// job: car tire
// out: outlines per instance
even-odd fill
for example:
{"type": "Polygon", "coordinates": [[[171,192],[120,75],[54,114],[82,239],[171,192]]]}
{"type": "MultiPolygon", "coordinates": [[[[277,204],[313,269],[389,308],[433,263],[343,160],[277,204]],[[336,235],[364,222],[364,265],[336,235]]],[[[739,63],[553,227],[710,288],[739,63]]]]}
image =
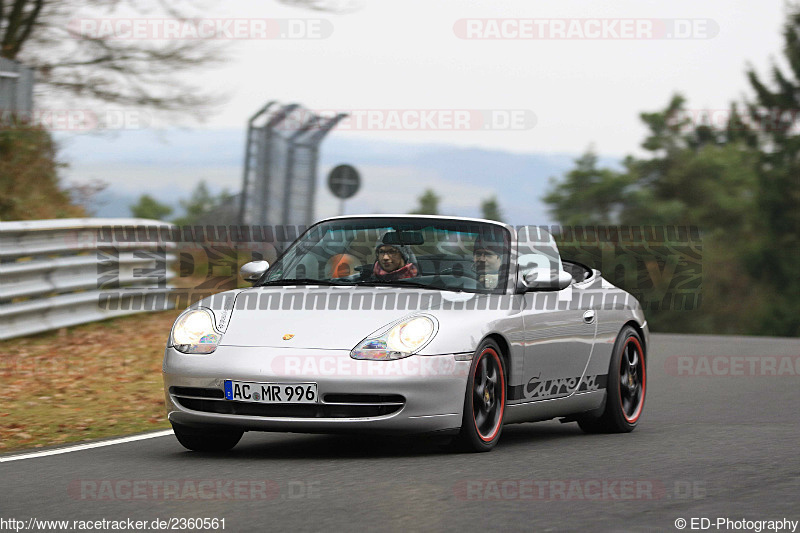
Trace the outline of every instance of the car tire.
{"type": "Polygon", "coordinates": [[[177,440],[186,448],[193,451],[208,452],[221,452],[230,450],[237,444],[243,435],[243,431],[219,430],[192,428],[172,423],[172,426],[177,440]]]}
{"type": "Polygon", "coordinates": [[[623,433],[633,431],[638,424],[644,406],[647,382],[646,375],[646,356],[643,342],[636,330],[630,326],[624,326],[620,332],[615,343],[609,368],[607,384],[607,395],[604,408],[600,416],[585,415],[577,419],[580,428],[587,433],[623,433]]]}
{"type": "Polygon", "coordinates": [[[499,345],[491,339],[487,339],[477,348],[470,370],[465,397],[461,429],[454,443],[459,451],[486,452],[494,448],[499,440],[503,423],[507,398],[507,391],[505,363],[499,345]]]}

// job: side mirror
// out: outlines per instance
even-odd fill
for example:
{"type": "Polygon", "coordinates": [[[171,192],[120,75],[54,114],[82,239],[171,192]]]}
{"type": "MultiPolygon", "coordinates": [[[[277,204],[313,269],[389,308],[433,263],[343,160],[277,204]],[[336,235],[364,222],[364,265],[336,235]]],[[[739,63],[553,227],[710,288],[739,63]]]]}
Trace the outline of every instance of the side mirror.
{"type": "Polygon", "coordinates": [[[245,281],[254,282],[261,278],[262,275],[266,272],[269,267],[269,262],[261,260],[263,261],[255,261],[249,262],[243,265],[240,270],[240,275],[245,281]]]}
{"type": "Polygon", "coordinates": [[[573,281],[572,276],[563,270],[560,258],[556,252],[550,254],[538,253],[524,254],[519,257],[518,261],[522,282],[518,288],[522,291],[530,291],[534,290],[545,291],[552,291],[561,290],[570,286],[573,281]]]}
{"type": "Polygon", "coordinates": [[[535,268],[524,273],[522,277],[526,287],[526,291],[531,291],[535,290],[544,291],[555,291],[564,289],[568,287],[572,284],[573,280],[572,276],[568,273],[562,270],[555,271],[551,269],[535,268]]]}

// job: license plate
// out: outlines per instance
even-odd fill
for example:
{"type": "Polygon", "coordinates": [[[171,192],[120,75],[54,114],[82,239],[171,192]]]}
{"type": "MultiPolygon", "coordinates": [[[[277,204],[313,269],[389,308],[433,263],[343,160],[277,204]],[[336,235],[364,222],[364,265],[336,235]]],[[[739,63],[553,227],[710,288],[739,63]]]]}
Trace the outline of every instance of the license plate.
{"type": "Polygon", "coordinates": [[[317,403],[317,383],[266,383],[226,380],[224,383],[225,399],[230,400],[254,403],[265,403],[269,404],[280,403],[317,403]]]}

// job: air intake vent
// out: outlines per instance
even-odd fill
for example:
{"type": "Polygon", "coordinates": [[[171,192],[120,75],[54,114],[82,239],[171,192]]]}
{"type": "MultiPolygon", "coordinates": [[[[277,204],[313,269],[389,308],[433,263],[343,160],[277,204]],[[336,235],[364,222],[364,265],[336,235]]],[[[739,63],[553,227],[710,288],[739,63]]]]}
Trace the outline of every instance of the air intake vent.
{"type": "Polygon", "coordinates": [[[220,389],[209,388],[181,387],[174,386],[169,389],[170,393],[176,396],[191,397],[199,398],[220,399],[224,398],[224,391],[220,389]]]}
{"type": "MultiPolygon", "coordinates": [[[[203,399],[195,397],[191,398],[175,395],[173,397],[177,403],[186,409],[202,412],[242,416],[253,416],[275,418],[367,418],[389,415],[399,411],[404,407],[404,400],[402,396],[386,396],[400,401],[381,403],[347,402],[327,403],[326,395],[326,403],[314,404],[262,404],[221,400],[203,399]]],[[[346,397],[351,399],[362,395],[333,395],[346,397]]]]}

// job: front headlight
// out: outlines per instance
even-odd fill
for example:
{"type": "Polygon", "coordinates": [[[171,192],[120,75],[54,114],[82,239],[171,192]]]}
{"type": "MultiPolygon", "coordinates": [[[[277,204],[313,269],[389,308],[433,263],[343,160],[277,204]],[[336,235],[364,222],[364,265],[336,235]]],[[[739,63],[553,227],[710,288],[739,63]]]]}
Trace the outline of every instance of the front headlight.
{"type": "Polygon", "coordinates": [[[384,328],[364,339],[351,352],[351,357],[355,359],[376,360],[393,360],[407,357],[417,352],[430,342],[437,332],[437,324],[434,318],[426,315],[419,315],[402,321],[395,324],[388,329],[384,328]]]}
{"type": "Polygon", "coordinates": [[[172,329],[170,341],[174,348],[182,353],[203,354],[213,353],[221,339],[221,334],[214,329],[214,318],[209,310],[200,308],[186,312],[177,319],[172,329]]]}

